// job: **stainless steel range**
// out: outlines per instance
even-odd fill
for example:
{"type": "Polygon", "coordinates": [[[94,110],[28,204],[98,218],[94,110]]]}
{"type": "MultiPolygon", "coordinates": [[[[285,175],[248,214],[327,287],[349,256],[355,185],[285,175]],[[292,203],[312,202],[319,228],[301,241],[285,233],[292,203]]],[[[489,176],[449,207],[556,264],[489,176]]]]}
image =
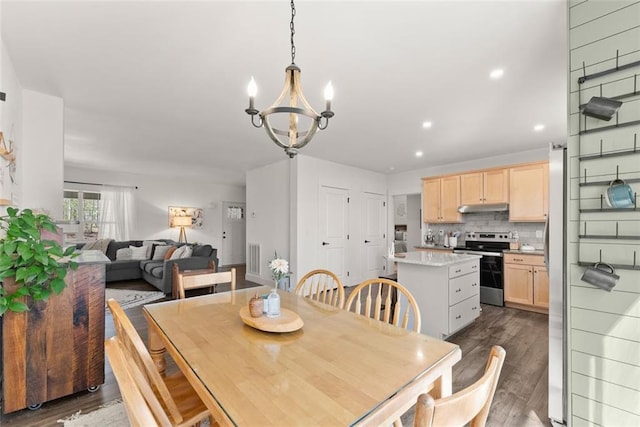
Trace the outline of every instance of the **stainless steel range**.
{"type": "Polygon", "coordinates": [[[480,302],[498,306],[504,306],[504,280],[503,251],[509,249],[510,241],[510,232],[467,232],[465,235],[465,245],[454,250],[454,253],[462,253],[482,255],[480,262],[480,302]]]}

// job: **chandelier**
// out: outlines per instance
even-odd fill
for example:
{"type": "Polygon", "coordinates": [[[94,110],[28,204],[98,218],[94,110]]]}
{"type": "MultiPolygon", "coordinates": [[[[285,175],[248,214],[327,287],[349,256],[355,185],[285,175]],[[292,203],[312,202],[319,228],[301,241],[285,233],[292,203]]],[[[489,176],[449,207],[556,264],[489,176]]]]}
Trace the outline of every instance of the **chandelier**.
{"type": "Polygon", "coordinates": [[[254,107],[254,102],[257,91],[257,86],[253,76],[248,87],[249,107],[244,111],[251,116],[251,122],[256,128],[264,127],[270,138],[292,158],[297,154],[298,150],[306,145],[313,137],[318,130],[324,130],[328,125],[328,120],[335,115],[331,110],[331,103],[333,96],[333,87],[330,81],[327,85],[325,91],[326,108],[320,115],[311,107],[303,95],[300,80],[301,69],[295,64],[295,56],[296,50],[294,42],[294,19],[296,12],[294,1],[292,0],[291,5],[290,37],[291,47],[291,64],[285,70],[285,82],[282,92],[272,106],[261,112],[254,107]],[[289,128],[281,129],[276,128],[277,123],[272,123],[272,119],[285,116],[283,122],[289,128]],[[308,122],[307,130],[299,130],[298,126],[304,126],[303,122],[308,122]],[[259,116],[257,121],[255,115],[259,116]],[[288,106],[284,103],[288,101],[288,106]]]}

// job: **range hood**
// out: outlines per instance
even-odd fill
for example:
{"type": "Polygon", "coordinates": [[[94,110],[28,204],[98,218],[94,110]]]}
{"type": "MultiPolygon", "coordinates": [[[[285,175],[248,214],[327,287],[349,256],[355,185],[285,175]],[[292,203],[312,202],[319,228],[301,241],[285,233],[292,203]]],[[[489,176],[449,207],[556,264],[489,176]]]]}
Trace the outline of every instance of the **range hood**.
{"type": "Polygon", "coordinates": [[[508,211],[509,207],[508,203],[497,203],[493,204],[469,205],[463,205],[458,207],[458,212],[463,213],[471,213],[494,212],[503,212],[508,211]]]}

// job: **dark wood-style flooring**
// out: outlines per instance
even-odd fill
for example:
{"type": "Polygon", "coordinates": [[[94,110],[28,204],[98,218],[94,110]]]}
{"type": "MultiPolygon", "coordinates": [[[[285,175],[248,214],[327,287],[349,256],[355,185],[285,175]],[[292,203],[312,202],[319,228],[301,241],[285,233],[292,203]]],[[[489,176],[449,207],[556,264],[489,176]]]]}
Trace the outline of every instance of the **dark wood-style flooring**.
{"type": "MultiPolygon", "coordinates": [[[[483,305],[483,311],[478,321],[448,339],[461,346],[463,358],[453,369],[453,392],[466,387],[482,375],[491,345],[500,345],[505,348],[507,355],[488,421],[489,426],[550,426],[547,415],[547,342],[547,316],[520,310],[483,305]]],[[[95,393],[83,392],[44,404],[40,410],[32,411],[27,409],[10,414],[0,416],[0,427],[29,427],[61,426],[58,420],[68,417],[80,410],[85,414],[120,397],[118,386],[107,361],[105,365],[105,384],[95,393]]],[[[147,329],[141,306],[127,310],[127,314],[146,343],[147,329]]],[[[146,290],[156,290],[144,281],[110,283],[108,287],[146,290]]],[[[244,281],[244,266],[237,266],[238,288],[252,287],[257,284],[244,281]]],[[[106,313],[105,334],[108,338],[115,334],[111,315],[106,313]]],[[[175,369],[175,365],[168,363],[168,371],[175,369]]],[[[220,286],[219,291],[226,290],[220,286]]]]}

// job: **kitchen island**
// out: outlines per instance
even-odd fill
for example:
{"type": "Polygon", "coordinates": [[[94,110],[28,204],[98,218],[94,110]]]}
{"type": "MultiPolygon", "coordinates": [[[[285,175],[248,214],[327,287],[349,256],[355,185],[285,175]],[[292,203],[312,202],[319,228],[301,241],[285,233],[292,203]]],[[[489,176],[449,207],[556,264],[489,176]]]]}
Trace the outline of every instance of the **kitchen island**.
{"type": "Polygon", "coordinates": [[[426,251],[417,251],[390,258],[389,260],[397,263],[398,282],[407,288],[415,299],[420,310],[422,323],[421,332],[430,336],[442,339],[447,337],[471,323],[479,316],[480,311],[479,288],[480,281],[479,270],[479,263],[480,255],[466,254],[456,254],[426,251]]]}

